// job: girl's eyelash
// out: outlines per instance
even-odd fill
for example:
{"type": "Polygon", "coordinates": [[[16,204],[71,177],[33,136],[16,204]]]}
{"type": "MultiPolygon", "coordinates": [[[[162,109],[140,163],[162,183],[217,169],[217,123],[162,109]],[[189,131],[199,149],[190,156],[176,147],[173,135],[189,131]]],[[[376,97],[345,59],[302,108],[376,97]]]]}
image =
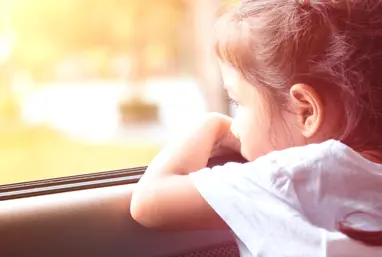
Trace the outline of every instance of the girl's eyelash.
{"type": "Polygon", "coordinates": [[[229,101],[230,104],[234,104],[237,108],[238,104],[237,101],[234,100],[230,98],[229,101]]]}
{"type": "Polygon", "coordinates": [[[238,102],[231,98],[227,96],[227,99],[228,103],[234,105],[234,107],[238,107],[238,102]]]}

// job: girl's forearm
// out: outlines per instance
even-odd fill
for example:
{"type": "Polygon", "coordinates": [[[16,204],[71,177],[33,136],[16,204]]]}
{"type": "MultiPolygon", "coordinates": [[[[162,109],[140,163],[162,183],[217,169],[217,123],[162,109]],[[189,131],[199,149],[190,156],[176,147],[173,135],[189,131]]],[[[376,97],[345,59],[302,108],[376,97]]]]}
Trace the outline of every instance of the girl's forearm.
{"type": "Polygon", "coordinates": [[[208,117],[196,130],[196,131],[186,138],[165,147],[155,158],[149,166],[138,185],[147,183],[152,180],[156,180],[166,176],[177,175],[185,175],[198,170],[206,166],[209,158],[214,147],[219,129],[219,123],[215,117],[208,117]]]}
{"type": "Polygon", "coordinates": [[[190,179],[187,175],[192,172],[199,170],[205,167],[217,142],[221,139],[224,129],[229,125],[230,119],[223,120],[221,116],[213,115],[209,115],[200,126],[199,126],[190,134],[181,140],[169,145],[161,151],[149,166],[145,173],[135,188],[130,206],[131,214],[136,221],[145,226],[154,228],[185,227],[205,227],[211,224],[225,225],[218,216],[205,201],[200,194],[192,184],[190,179]],[[189,221],[194,220],[194,223],[189,221]]]}

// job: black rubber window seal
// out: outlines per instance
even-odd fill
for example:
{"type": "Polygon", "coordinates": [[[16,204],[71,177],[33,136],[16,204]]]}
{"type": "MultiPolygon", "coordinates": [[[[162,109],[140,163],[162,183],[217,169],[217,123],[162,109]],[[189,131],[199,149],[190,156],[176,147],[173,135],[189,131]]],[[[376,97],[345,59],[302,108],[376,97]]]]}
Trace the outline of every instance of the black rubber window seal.
{"type": "MultiPolygon", "coordinates": [[[[0,201],[28,197],[59,193],[96,188],[132,184],[137,183],[147,168],[147,166],[139,167],[95,173],[57,178],[40,180],[4,185],[0,185],[0,201]]],[[[236,162],[243,163],[247,161],[239,154],[229,154],[231,155],[220,156],[210,159],[207,166],[212,167],[218,165],[222,165],[228,162],[236,162]]]]}
{"type": "Polygon", "coordinates": [[[143,174],[147,167],[136,167],[133,168],[117,170],[95,173],[80,175],[58,178],[40,180],[4,185],[0,185],[0,201],[28,197],[50,194],[67,192],[72,191],[104,187],[137,183],[143,174]]]}

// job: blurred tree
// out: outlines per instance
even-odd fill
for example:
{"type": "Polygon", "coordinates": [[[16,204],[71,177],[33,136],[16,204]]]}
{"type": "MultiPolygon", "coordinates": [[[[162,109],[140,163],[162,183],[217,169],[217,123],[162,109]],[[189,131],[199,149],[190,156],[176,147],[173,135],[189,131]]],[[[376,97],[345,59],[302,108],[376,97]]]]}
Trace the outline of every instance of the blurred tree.
{"type": "Polygon", "coordinates": [[[143,70],[141,63],[147,63],[145,49],[150,49],[149,57],[154,64],[156,59],[170,59],[176,57],[179,42],[176,38],[182,25],[179,21],[183,12],[183,2],[179,0],[166,0],[162,1],[150,0],[67,0],[56,1],[34,0],[17,0],[13,9],[12,24],[18,39],[15,51],[17,63],[20,67],[29,69],[37,77],[42,77],[58,61],[70,53],[76,53],[94,48],[106,47],[110,55],[123,54],[133,54],[139,56],[135,58],[138,67],[143,70]]]}

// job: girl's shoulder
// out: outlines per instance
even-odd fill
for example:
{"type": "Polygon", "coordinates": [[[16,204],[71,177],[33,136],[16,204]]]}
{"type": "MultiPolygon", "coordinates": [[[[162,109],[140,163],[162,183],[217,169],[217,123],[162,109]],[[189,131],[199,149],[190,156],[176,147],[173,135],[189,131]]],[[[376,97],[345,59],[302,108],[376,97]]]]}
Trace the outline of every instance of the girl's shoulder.
{"type": "Polygon", "coordinates": [[[298,164],[302,162],[306,162],[313,161],[332,159],[334,157],[347,155],[351,150],[349,147],[339,141],[335,140],[328,140],[321,143],[310,144],[302,146],[291,147],[286,149],[273,151],[266,155],[265,155],[254,161],[254,163],[265,162],[270,160],[274,160],[283,165],[298,164]]]}
{"type": "Polygon", "coordinates": [[[266,167],[270,174],[283,172],[301,178],[301,176],[306,177],[322,178],[326,176],[342,178],[348,176],[355,178],[356,176],[367,177],[382,176],[382,165],[367,160],[351,148],[339,141],[335,140],[329,140],[321,143],[305,145],[306,146],[293,147],[278,151],[274,151],[251,162],[248,166],[256,169],[261,166],[266,167]]]}

